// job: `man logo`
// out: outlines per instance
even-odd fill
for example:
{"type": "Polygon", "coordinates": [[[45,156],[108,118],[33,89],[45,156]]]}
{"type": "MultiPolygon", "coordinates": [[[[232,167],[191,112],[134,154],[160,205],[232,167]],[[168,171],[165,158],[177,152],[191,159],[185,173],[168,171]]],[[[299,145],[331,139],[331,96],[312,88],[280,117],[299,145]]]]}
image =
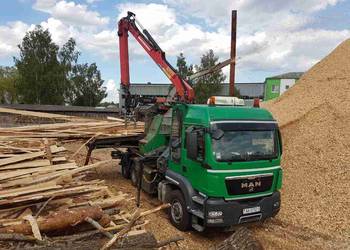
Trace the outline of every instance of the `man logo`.
{"type": "Polygon", "coordinates": [[[252,181],[241,183],[241,189],[248,189],[249,192],[253,192],[255,188],[260,187],[261,187],[261,181],[259,180],[255,180],[257,181],[252,181]]]}

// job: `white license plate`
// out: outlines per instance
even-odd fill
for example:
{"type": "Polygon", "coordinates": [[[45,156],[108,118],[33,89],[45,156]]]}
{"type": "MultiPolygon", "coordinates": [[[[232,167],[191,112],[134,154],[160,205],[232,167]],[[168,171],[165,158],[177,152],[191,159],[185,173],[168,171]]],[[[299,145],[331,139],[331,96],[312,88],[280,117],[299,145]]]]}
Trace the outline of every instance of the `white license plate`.
{"type": "Polygon", "coordinates": [[[249,214],[253,213],[260,212],[260,206],[256,206],[258,207],[247,208],[243,209],[243,214],[249,214]]]}

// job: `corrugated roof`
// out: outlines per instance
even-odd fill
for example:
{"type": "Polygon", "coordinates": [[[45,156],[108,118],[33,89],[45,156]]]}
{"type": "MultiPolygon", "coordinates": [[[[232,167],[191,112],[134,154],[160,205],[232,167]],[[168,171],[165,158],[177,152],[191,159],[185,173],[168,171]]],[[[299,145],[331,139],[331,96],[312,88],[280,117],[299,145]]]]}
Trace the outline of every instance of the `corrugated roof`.
{"type": "Polygon", "coordinates": [[[287,73],[286,73],[270,77],[266,77],[268,78],[283,79],[298,79],[305,73],[303,72],[289,72],[287,73]]]}

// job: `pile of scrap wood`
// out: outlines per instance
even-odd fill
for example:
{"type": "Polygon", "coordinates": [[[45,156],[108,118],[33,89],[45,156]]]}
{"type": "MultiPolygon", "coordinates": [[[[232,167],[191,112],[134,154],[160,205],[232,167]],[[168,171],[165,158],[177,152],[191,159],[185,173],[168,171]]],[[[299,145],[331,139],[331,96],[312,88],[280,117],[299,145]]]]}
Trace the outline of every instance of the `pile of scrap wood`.
{"type": "Polygon", "coordinates": [[[118,120],[108,121],[87,121],[71,122],[48,124],[42,124],[19,127],[4,128],[0,128],[0,140],[5,141],[10,141],[14,139],[18,140],[19,139],[23,141],[25,140],[41,138],[49,138],[65,140],[74,139],[90,138],[97,135],[106,136],[122,136],[126,134],[130,135],[135,134],[143,133],[143,122],[138,122],[135,124],[130,124],[126,127],[123,120],[119,119],[118,120]]]}
{"type": "MultiPolygon", "coordinates": [[[[143,245],[152,248],[179,240],[173,239],[169,241],[157,242],[152,234],[145,231],[143,227],[147,222],[140,220],[143,216],[166,207],[162,206],[153,210],[144,212],[137,211],[131,214],[122,209],[122,203],[131,198],[122,193],[115,194],[110,191],[103,181],[89,178],[88,172],[111,162],[103,161],[80,167],[72,160],[67,159],[65,155],[65,148],[54,143],[50,144],[48,140],[39,141],[0,141],[0,241],[23,241],[48,245],[52,245],[78,241],[96,235],[101,235],[110,239],[104,248],[114,245],[131,247],[143,245]]],[[[38,247],[36,244],[30,247],[38,247]]]]}

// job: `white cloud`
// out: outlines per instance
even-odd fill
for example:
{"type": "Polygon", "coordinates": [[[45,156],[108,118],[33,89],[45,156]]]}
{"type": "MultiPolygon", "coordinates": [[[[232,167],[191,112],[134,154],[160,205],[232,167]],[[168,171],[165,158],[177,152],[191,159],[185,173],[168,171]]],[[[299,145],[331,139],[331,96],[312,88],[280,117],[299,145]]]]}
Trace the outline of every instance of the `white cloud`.
{"type": "MultiPolygon", "coordinates": [[[[200,0],[163,0],[163,4],[149,3],[122,3],[117,5],[116,20],[126,15],[126,11],[133,11],[138,19],[152,35],[168,56],[176,56],[182,51],[191,63],[199,63],[199,57],[211,48],[223,60],[229,58],[230,48],[230,17],[231,9],[238,9],[237,56],[241,59],[237,62],[238,72],[271,71],[305,70],[314,63],[325,55],[340,42],[350,36],[349,30],[328,30],[320,28],[311,29],[309,25],[314,22],[317,12],[333,5],[337,4],[338,0],[287,0],[283,1],[237,0],[206,1],[200,0]]],[[[45,28],[49,29],[55,42],[61,45],[71,37],[76,39],[78,48],[84,53],[92,53],[93,56],[118,60],[118,39],[116,26],[106,28],[110,18],[101,16],[97,11],[91,11],[88,5],[79,4],[69,0],[36,0],[33,8],[50,14],[49,18],[40,24],[45,28]]],[[[32,25],[21,22],[14,22],[0,26],[0,57],[14,55],[18,50],[16,46],[20,43],[25,33],[32,25]]],[[[131,57],[144,59],[148,57],[144,50],[130,37],[129,49],[131,57]]],[[[98,0],[85,0],[88,4],[92,4],[98,0]]]]}
{"type": "Polygon", "coordinates": [[[0,58],[3,57],[3,58],[11,56],[16,56],[18,52],[18,48],[17,45],[20,44],[26,32],[32,28],[34,27],[20,21],[15,21],[17,22],[10,22],[5,25],[0,26],[0,58]]]}
{"type": "Polygon", "coordinates": [[[100,55],[104,57],[102,58],[109,59],[114,58],[117,56],[118,52],[118,40],[117,31],[115,30],[103,30],[97,33],[81,33],[77,39],[77,40],[82,47],[83,48],[92,52],[96,55],[100,55]]]}
{"type": "Polygon", "coordinates": [[[103,0],[86,0],[86,2],[90,4],[94,4],[94,3],[102,1],[103,0]]]}
{"type": "Polygon", "coordinates": [[[116,85],[115,81],[113,79],[109,79],[104,85],[106,87],[107,95],[107,96],[103,101],[118,103],[119,101],[119,92],[116,85]]]}
{"type": "MultiPolygon", "coordinates": [[[[335,30],[315,29],[308,28],[315,18],[316,12],[337,4],[340,0],[287,0],[283,1],[237,0],[205,1],[199,0],[163,0],[164,4],[176,9],[185,20],[189,17],[199,19],[195,22],[204,24],[196,35],[199,41],[195,47],[190,40],[192,52],[205,50],[211,48],[223,59],[229,56],[229,49],[231,10],[238,9],[237,55],[241,58],[237,63],[238,69],[246,71],[267,70],[284,71],[305,70],[324,56],[339,43],[349,37],[350,29],[339,31],[335,30]],[[203,27],[209,27],[212,32],[203,32],[203,27]]],[[[178,41],[176,49],[186,44],[191,34],[184,39],[178,41]]],[[[177,35],[181,33],[181,29],[178,29],[178,33],[174,32],[173,36],[166,43],[170,44],[177,35]]]]}
{"type": "Polygon", "coordinates": [[[33,6],[34,9],[45,12],[49,13],[54,18],[66,23],[83,26],[93,26],[106,25],[110,22],[108,17],[102,17],[98,12],[94,11],[88,10],[87,5],[81,4],[76,4],[75,2],[59,1],[51,0],[47,1],[43,0],[37,0],[33,6]]]}
{"type": "Polygon", "coordinates": [[[59,20],[51,17],[46,21],[41,23],[41,25],[44,29],[48,29],[51,34],[52,40],[60,46],[67,42],[67,40],[71,37],[75,37],[76,32],[72,26],[65,24],[59,20]]]}

